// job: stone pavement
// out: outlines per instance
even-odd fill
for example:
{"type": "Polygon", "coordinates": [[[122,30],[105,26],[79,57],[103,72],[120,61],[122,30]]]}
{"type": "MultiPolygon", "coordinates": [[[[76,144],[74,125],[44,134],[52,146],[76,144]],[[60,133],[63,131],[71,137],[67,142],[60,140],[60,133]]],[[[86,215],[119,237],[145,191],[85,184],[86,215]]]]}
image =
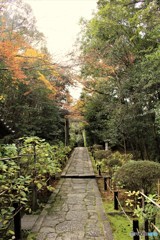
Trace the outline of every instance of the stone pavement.
{"type": "Polygon", "coordinates": [[[37,233],[36,240],[93,240],[91,239],[100,240],[113,240],[111,229],[106,217],[104,213],[102,201],[101,197],[96,181],[90,159],[88,153],[87,148],[80,148],[75,148],[75,149],[67,165],[57,186],[55,191],[51,196],[45,208],[40,215],[40,216],[36,218],[32,231],[33,232],[37,233]]]}
{"type": "Polygon", "coordinates": [[[94,171],[92,165],[88,152],[86,148],[78,147],[76,148],[75,148],[73,153],[67,165],[63,171],[63,172],[61,175],[61,177],[95,177],[94,171]]]}

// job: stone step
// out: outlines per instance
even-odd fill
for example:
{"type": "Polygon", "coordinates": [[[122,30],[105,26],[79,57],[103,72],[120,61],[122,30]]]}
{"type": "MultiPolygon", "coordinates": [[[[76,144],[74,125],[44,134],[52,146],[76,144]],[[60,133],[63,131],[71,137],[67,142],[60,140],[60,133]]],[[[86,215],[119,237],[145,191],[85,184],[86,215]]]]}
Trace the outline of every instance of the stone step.
{"type": "Polygon", "coordinates": [[[95,175],[93,174],[76,174],[78,175],[74,174],[75,175],[71,174],[63,174],[62,173],[61,178],[83,178],[81,179],[86,178],[95,178],[95,175]]]}

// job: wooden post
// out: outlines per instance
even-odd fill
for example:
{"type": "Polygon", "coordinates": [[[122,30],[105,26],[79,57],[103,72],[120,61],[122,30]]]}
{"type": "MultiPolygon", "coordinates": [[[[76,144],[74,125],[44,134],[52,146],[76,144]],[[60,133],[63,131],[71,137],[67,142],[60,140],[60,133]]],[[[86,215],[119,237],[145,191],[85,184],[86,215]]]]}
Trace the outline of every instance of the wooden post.
{"type": "Polygon", "coordinates": [[[107,177],[104,177],[104,191],[107,191],[107,177]]]}
{"type": "MultiPolygon", "coordinates": [[[[32,209],[34,212],[37,208],[37,189],[35,184],[33,182],[32,191],[32,209]]],[[[37,161],[36,150],[36,143],[33,143],[33,147],[34,157],[34,163],[35,165],[37,161]]],[[[36,173],[37,175],[36,170],[36,166],[34,169],[34,178],[36,178],[36,173]]]]}
{"type": "MultiPolygon", "coordinates": [[[[149,231],[148,226],[148,220],[146,219],[144,219],[144,228],[145,234],[144,238],[145,240],[149,240],[148,233],[148,229],[149,231]]],[[[145,208],[145,198],[142,194],[142,207],[144,211],[145,208]]],[[[141,190],[144,195],[144,189],[141,190]]]]}
{"type": "Polygon", "coordinates": [[[133,240],[139,240],[140,239],[139,236],[139,224],[138,220],[133,220],[133,240]]]}
{"type": "Polygon", "coordinates": [[[37,189],[35,184],[33,184],[32,191],[32,211],[36,211],[37,209],[37,189]]]}
{"type": "MultiPolygon", "coordinates": [[[[13,203],[14,211],[14,226],[15,240],[20,240],[22,239],[21,228],[21,214],[20,207],[19,203],[15,203],[17,202],[13,203]]],[[[19,161],[16,162],[19,163],[20,170],[17,175],[17,177],[19,177],[21,173],[21,163],[20,159],[18,158],[17,158],[19,161]]],[[[19,157],[21,149],[20,146],[20,144],[18,144],[17,147],[17,153],[18,157],[19,157]]]]}
{"type": "Polygon", "coordinates": [[[21,237],[21,213],[19,209],[19,205],[18,203],[14,203],[13,206],[15,210],[14,211],[14,228],[15,236],[15,240],[19,240],[23,239],[21,237]]]}
{"type": "Polygon", "coordinates": [[[65,146],[68,146],[69,144],[69,120],[66,116],[65,118],[65,146]]]}
{"type": "Polygon", "coordinates": [[[118,191],[114,191],[114,210],[118,210],[118,191]]]}
{"type": "Polygon", "coordinates": [[[145,220],[144,223],[145,236],[145,240],[149,240],[148,231],[149,233],[149,227],[148,220],[145,220]]]}
{"type": "Polygon", "coordinates": [[[98,163],[97,168],[99,176],[101,176],[101,167],[98,163]]]}

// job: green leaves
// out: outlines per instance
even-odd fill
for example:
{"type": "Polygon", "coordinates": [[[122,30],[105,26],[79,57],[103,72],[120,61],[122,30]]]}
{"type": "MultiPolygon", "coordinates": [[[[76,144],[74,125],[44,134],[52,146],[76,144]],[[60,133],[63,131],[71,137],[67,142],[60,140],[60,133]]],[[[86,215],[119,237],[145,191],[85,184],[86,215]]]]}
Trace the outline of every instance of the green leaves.
{"type": "Polygon", "coordinates": [[[153,185],[160,176],[160,163],[158,163],[151,161],[144,160],[144,161],[138,160],[140,161],[133,161],[133,160],[125,164],[119,169],[118,170],[115,175],[115,179],[117,183],[119,182],[124,185],[125,188],[129,190],[133,190],[137,191],[143,189],[147,194],[151,190],[153,185]]]}
{"type": "Polygon", "coordinates": [[[90,21],[85,22],[80,43],[81,53],[80,59],[82,67],[82,76],[85,76],[84,84],[85,86],[85,107],[84,114],[88,124],[87,129],[90,139],[98,144],[108,138],[111,146],[134,151],[135,158],[150,159],[159,161],[159,154],[160,148],[158,143],[160,138],[159,123],[158,105],[160,97],[159,91],[160,83],[160,58],[159,43],[160,17],[159,6],[156,1],[146,1],[142,2],[138,5],[135,3],[127,0],[107,1],[100,0],[98,10],[90,21]],[[156,113],[156,122],[155,119],[155,111],[156,113]]]}
{"type": "Polygon", "coordinates": [[[0,160],[0,195],[1,199],[0,206],[0,218],[1,228],[6,228],[13,215],[13,203],[17,203],[27,211],[30,211],[30,206],[32,190],[31,186],[35,186],[37,189],[37,191],[49,191],[53,192],[54,188],[50,185],[48,185],[48,181],[51,177],[60,172],[65,162],[67,154],[70,152],[70,148],[65,146],[61,143],[57,145],[52,146],[43,139],[41,139],[38,137],[25,137],[19,139],[18,144],[18,148],[14,145],[3,146],[3,157],[15,157],[8,160],[4,158],[4,160],[0,160]],[[19,156],[17,159],[16,157],[19,152],[19,156]],[[15,155],[13,154],[13,148],[15,155]]]}
{"type": "MultiPolygon", "coordinates": [[[[151,203],[149,199],[145,199],[145,204],[144,208],[142,208],[137,205],[137,206],[134,210],[134,215],[140,218],[140,219],[144,219],[143,218],[152,222],[155,218],[159,210],[155,205],[151,203]]],[[[149,198],[155,201],[156,203],[157,201],[157,196],[154,194],[149,194],[148,197],[149,198]]]]}

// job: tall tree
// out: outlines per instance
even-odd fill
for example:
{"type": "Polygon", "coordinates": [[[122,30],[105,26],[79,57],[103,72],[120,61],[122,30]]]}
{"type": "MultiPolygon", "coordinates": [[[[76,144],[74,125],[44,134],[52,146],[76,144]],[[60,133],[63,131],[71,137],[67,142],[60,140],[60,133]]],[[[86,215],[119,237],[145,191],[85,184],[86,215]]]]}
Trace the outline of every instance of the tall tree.
{"type": "MultiPolygon", "coordinates": [[[[160,138],[155,120],[155,110],[159,108],[159,93],[158,89],[160,81],[159,76],[159,65],[160,61],[159,54],[159,41],[160,19],[159,2],[153,1],[138,1],[124,0],[126,1],[116,0],[111,1],[105,0],[98,0],[98,10],[94,17],[89,22],[83,21],[82,28],[83,32],[80,42],[80,48],[82,52],[80,59],[85,88],[89,89],[93,96],[89,100],[95,110],[99,102],[93,99],[100,99],[101,94],[106,106],[102,116],[106,113],[105,125],[101,117],[101,129],[96,128],[100,133],[102,129],[106,129],[106,137],[108,136],[112,145],[118,144],[121,145],[123,144],[125,149],[130,148],[140,153],[142,158],[158,158],[160,148],[159,144],[160,138]]],[[[88,111],[89,103],[86,103],[86,108],[88,111]]],[[[93,111],[96,116],[101,114],[93,111]]],[[[90,124],[93,121],[89,120],[90,124]]]]}
{"type": "Polygon", "coordinates": [[[3,118],[9,122],[16,131],[16,136],[28,135],[37,135],[52,141],[59,139],[64,140],[64,117],[61,113],[61,109],[68,97],[68,86],[72,83],[68,70],[59,64],[54,62],[45,45],[45,40],[43,34],[38,31],[36,27],[36,22],[32,12],[30,6],[25,4],[20,0],[5,0],[0,3],[0,30],[1,34],[0,39],[0,108],[3,118]]]}

